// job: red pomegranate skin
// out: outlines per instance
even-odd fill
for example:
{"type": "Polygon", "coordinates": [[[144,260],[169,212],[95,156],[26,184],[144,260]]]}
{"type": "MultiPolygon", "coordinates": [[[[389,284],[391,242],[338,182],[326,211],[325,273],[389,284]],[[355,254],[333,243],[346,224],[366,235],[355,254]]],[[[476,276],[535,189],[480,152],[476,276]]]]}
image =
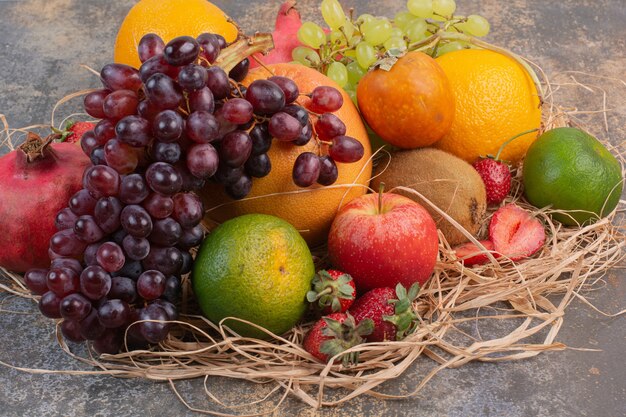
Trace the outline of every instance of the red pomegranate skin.
{"type": "Polygon", "coordinates": [[[22,273],[32,268],[47,268],[51,260],[48,255],[49,240],[57,230],[54,223],[57,212],[66,207],[71,196],[82,188],[82,173],[91,162],[84,154],[79,146],[69,143],[52,143],[42,151],[40,156],[29,162],[24,151],[18,149],[0,157],[0,266],[15,272],[22,273]]]}

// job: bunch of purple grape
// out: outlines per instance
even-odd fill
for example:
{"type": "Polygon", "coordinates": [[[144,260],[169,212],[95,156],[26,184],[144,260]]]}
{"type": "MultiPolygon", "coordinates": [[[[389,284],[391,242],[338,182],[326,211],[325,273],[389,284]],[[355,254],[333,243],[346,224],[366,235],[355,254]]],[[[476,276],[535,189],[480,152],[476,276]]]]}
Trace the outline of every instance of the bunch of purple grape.
{"type": "Polygon", "coordinates": [[[170,329],[167,322],[178,319],[176,304],[180,295],[182,276],[190,272],[193,260],[189,250],[200,244],[205,234],[200,223],[204,214],[203,202],[195,193],[209,180],[220,182],[233,199],[243,198],[250,192],[253,177],[264,177],[270,172],[271,164],[267,154],[273,138],[302,146],[313,138],[330,145],[328,157],[305,152],[296,161],[293,172],[294,182],[303,187],[318,183],[328,186],[338,178],[336,162],[355,162],[363,156],[363,148],[358,141],[345,135],[345,125],[330,112],[338,110],[343,103],[342,95],[334,88],[318,87],[310,95],[309,111],[320,114],[313,128],[308,110],[294,103],[300,94],[297,85],[285,76],[253,81],[248,88],[239,83],[248,73],[249,61],[243,58],[228,74],[214,63],[227,44],[220,35],[202,34],[196,39],[186,36],[175,38],[166,45],[158,36],[149,33],[139,42],[140,70],[121,64],[107,64],[100,73],[104,88],[90,93],[83,99],[86,112],[101,121],[81,138],[81,147],[93,162],[83,176],[83,187],[56,216],[57,232],[50,241],[51,268],[29,270],[24,280],[34,294],[40,295],[39,308],[46,317],[62,318],[61,330],[66,339],[76,342],[92,339],[94,349],[100,353],[117,353],[127,333],[129,346],[144,346],[164,341],[170,329]]]}

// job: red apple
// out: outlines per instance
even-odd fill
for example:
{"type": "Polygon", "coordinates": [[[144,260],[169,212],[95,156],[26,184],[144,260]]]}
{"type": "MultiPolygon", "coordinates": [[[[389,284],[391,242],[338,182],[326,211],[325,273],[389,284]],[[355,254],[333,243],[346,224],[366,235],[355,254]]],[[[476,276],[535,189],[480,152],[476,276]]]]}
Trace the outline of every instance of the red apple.
{"type": "Polygon", "coordinates": [[[353,200],[341,209],[334,220],[329,234],[328,249],[331,263],[344,272],[352,275],[358,291],[362,293],[378,287],[394,287],[400,282],[406,289],[416,282],[422,285],[429,279],[434,269],[438,252],[438,236],[435,222],[427,211],[419,204],[408,198],[391,193],[369,194],[353,200]]]}

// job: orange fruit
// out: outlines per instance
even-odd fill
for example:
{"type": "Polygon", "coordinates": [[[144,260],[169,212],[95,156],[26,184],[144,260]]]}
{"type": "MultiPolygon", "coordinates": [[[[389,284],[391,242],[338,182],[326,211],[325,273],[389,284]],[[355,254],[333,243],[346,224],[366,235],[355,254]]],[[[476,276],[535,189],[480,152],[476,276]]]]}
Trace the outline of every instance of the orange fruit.
{"type": "Polygon", "coordinates": [[[448,132],[453,121],[455,108],[454,98],[445,74],[434,59],[424,53],[416,51],[407,54],[398,60],[388,72],[380,68],[369,72],[359,82],[357,92],[359,108],[368,125],[385,141],[400,148],[410,149],[432,145],[448,132]]]}
{"type": "MultiPolygon", "coordinates": [[[[301,65],[285,63],[268,65],[268,68],[276,75],[288,77],[296,82],[301,93],[311,92],[315,87],[324,85],[334,87],[343,93],[344,105],[335,113],[346,125],[347,135],[355,138],[361,142],[365,150],[363,158],[358,162],[346,164],[338,163],[338,178],[332,189],[317,185],[304,189],[295,185],[292,178],[292,172],[295,160],[303,152],[320,152],[324,155],[327,150],[324,144],[319,150],[315,139],[304,146],[298,146],[274,140],[271,149],[268,153],[272,166],[270,174],[263,178],[253,180],[251,193],[243,201],[234,201],[225,194],[221,185],[208,183],[200,194],[208,211],[204,221],[208,227],[212,227],[233,217],[250,213],[261,213],[277,216],[289,222],[298,230],[310,245],[320,244],[325,240],[333,219],[340,207],[355,198],[366,193],[371,176],[371,149],[368,136],[357,109],[348,96],[334,81],[313,69],[301,65]],[[275,193],[298,192],[289,194],[275,195],[275,193]]],[[[265,69],[260,67],[252,70],[243,83],[247,85],[257,79],[265,79],[272,75],[265,69]]],[[[305,95],[297,100],[299,105],[305,105],[309,100],[305,95]]]]}
{"type": "Polygon", "coordinates": [[[549,206],[553,209],[563,211],[552,214],[554,218],[564,224],[576,226],[588,222],[592,222],[609,214],[615,209],[619,202],[623,187],[622,167],[617,159],[597,139],[585,132],[575,128],[564,127],[552,129],[544,133],[531,145],[524,160],[523,171],[524,192],[529,202],[539,208],[549,206]]]}
{"type": "Polygon", "coordinates": [[[138,68],[141,64],[137,51],[138,42],[146,33],[154,33],[160,36],[166,43],[176,37],[186,35],[196,37],[202,33],[208,32],[222,35],[228,43],[235,40],[238,32],[236,27],[227,21],[228,17],[220,8],[205,0],[141,0],[134,5],[124,19],[117,35],[114,51],[114,61],[138,68]]]}
{"type": "MultiPolygon", "coordinates": [[[[216,324],[226,317],[234,317],[252,322],[278,335],[285,333],[295,325],[307,309],[306,296],[315,275],[315,269],[311,253],[305,242],[293,226],[281,219],[268,215],[250,214],[227,221],[209,234],[198,251],[194,265],[192,281],[195,296],[204,314],[216,324]]],[[[267,339],[267,334],[237,320],[227,320],[224,324],[242,335],[267,339]]]]}
{"type": "MultiPolygon", "coordinates": [[[[525,131],[541,127],[541,112],[539,95],[531,78],[523,67],[513,59],[507,56],[490,50],[466,49],[447,53],[436,60],[446,74],[456,101],[456,113],[450,132],[433,146],[439,148],[472,163],[481,156],[496,155],[502,143],[514,136],[525,131]]],[[[529,133],[516,139],[505,147],[500,158],[515,164],[523,158],[528,148],[537,137],[537,133],[529,133]]]]}

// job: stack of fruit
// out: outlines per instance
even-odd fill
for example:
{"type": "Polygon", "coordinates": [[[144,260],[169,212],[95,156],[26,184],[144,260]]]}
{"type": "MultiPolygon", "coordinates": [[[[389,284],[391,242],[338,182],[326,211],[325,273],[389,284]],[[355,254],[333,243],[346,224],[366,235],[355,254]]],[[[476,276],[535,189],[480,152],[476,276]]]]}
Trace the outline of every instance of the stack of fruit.
{"type": "Polygon", "coordinates": [[[554,220],[575,228],[610,214],[619,202],[623,182],[620,164],[599,141],[578,129],[557,128],[536,136],[541,127],[540,86],[525,62],[513,54],[476,39],[489,33],[489,23],[478,15],[458,16],[454,0],[412,0],[392,19],[367,15],[348,17],[337,0],[322,0],[320,9],[328,30],[310,22],[302,23],[292,0],[280,8],[274,35],[276,49],[266,56],[253,54],[269,50],[269,36],[237,37],[235,28],[205,0],[188,1],[198,15],[176,7],[177,1],[142,0],[134,7],[121,28],[116,46],[116,63],[104,66],[100,74],[103,87],[84,97],[85,112],[100,120],[95,126],[75,125],[71,135],[59,131],[44,140],[32,134],[21,148],[0,159],[0,192],[7,203],[0,206],[0,220],[6,223],[0,246],[14,248],[0,254],[0,265],[25,274],[26,285],[39,299],[39,308],[46,317],[62,318],[61,330],[69,341],[92,340],[97,352],[118,353],[127,331],[129,347],[158,343],[167,338],[171,321],[177,320],[181,278],[192,271],[192,286],[203,313],[211,320],[244,337],[268,338],[286,333],[300,321],[311,304],[324,316],[311,327],[302,344],[319,361],[341,358],[347,365],[359,359],[343,352],[361,343],[402,339],[415,330],[419,322],[414,306],[419,290],[430,278],[442,253],[461,267],[521,261],[539,252],[547,239],[543,223],[511,198],[511,168],[523,161],[523,190],[530,205],[555,209],[554,220]],[[376,135],[396,148],[388,162],[378,164],[371,186],[380,193],[364,195],[371,179],[370,145],[362,118],[376,135]],[[309,245],[326,244],[331,269],[316,272],[309,245]],[[219,34],[185,32],[203,12],[219,34]],[[83,153],[72,143],[53,143],[54,138],[69,141],[79,138],[83,153]],[[202,222],[215,229],[204,239],[202,222]],[[173,26],[156,30],[155,19],[173,26]],[[202,243],[194,260],[190,251],[202,243]]]}

